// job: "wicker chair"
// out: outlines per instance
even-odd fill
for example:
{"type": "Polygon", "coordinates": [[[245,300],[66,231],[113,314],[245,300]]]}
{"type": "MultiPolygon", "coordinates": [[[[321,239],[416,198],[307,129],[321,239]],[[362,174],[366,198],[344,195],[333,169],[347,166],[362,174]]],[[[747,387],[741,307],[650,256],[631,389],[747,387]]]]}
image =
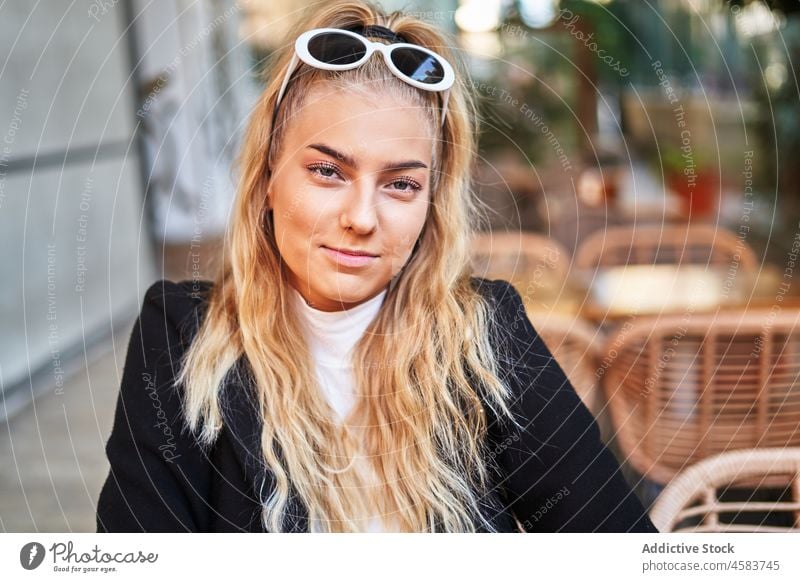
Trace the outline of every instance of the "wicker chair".
{"type": "Polygon", "coordinates": [[[764,310],[710,314],[692,314],[637,318],[621,325],[609,337],[604,351],[602,384],[620,451],[638,473],[655,483],[667,484],[685,467],[718,453],[754,447],[800,446],[800,311],[785,309],[779,312],[764,310]]]}
{"type": "Polygon", "coordinates": [[[600,413],[603,402],[597,373],[601,347],[605,339],[600,330],[581,320],[555,313],[540,313],[534,312],[528,315],[532,323],[588,409],[597,417],[600,413]]]}
{"type": "Polygon", "coordinates": [[[596,232],[583,241],[576,252],[575,267],[582,270],[638,264],[661,264],[684,265],[688,264],[715,265],[725,268],[735,267],[744,270],[758,269],[758,261],[754,252],[743,240],[732,233],[709,225],[674,226],[647,225],[649,226],[616,227],[596,232]]]}
{"type": "Polygon", "coordinates": [[[800,448],[779,448],[751,449],[720,454],[704,460],[686,469],[664,489],[650,512],[651,519],[661,532],[771,532],[800,531],[800,448]]]}
{"type": "Polygon", "coordinates": [[[473,239],[471,248],[473,271],[478,276],[489,278],[500,278],[512,280],[539,276],[543,279],[556,283],[562,282],[568,274],[570,263],[569,254],[558,242],[542,235],[530,232],[508,231],[480,232],[473,239]]]}

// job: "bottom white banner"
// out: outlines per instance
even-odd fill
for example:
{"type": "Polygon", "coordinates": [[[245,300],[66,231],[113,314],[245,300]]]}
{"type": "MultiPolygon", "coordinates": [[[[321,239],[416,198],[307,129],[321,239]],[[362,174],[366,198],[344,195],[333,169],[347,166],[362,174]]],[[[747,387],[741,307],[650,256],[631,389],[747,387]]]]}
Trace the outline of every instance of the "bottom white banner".
{"type": "Polygon", "coordinates": [[[284,576],[302,579],[408,581],[410,576],[420,580],[494,580],[515,579],[615,580],[799,580],[800,537],[794,534],[383,534],[275,534],[269,535],[217,534],[1,534],[0,576],[4,580],[73,579],[136,580],[172,577],[228,580],[233,576],[263,576],[270,581],[284,576]]]}

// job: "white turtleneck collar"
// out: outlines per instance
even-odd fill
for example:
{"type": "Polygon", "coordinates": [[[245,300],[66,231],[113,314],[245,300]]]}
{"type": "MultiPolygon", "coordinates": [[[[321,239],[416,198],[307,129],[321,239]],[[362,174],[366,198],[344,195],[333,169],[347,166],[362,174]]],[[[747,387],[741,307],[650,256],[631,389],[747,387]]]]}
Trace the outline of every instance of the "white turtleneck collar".
{"type": "Polygon", "coordinates": [[[311,352],[316,362],[329,366],[345,368],[351,366],[350,356],[353,348],[377,314],[388,291],[388,287],[372,298],[350,309],[330,312],[317,309],[309,305],[298,291],[290,285],[291,293],[305,331],[311,352]]]}

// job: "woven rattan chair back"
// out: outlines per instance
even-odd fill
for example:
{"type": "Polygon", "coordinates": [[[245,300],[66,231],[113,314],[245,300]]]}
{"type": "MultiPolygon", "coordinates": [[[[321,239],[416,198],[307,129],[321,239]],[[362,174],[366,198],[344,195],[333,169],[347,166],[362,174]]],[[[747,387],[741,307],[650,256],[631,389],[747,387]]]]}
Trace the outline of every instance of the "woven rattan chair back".
{"type": "Polygon", "coordinates": [[[473,273],[479,276],[493,279],[500,278],[510,280],[537,280],[555,282],[562,282],[568,274],[570,263],[569,253],[557,241],[536,233],[513,231],[496,231],[477,234],[473,239],[471,250],[473,273]]]}
{"type": "Polygon", "coordinates": [[[644,317],[621,324],[609,335],[601,362],[604,371],[602,384],[617,440],[625,457],[639,473],[658,483],[666,484],[685,467],[715,454],[737,449],[800,446],[800,310],[760,310],[644,317]]]}
{"type": "Polygon", "coordinates": [[[686,469],[664,489],[650,512],[651,519],[661,532],[755,532],[800,531],[800,447],[752,449],[723,453],[706,459],[686,469]],[[743,493],[737,496],[731,495],[736,491],[743,493]]]}
{"type": "Polygon", "coordinates": [[[759,266],[756,255],[743,239],[728,231],[709,225],[692,225],[688,227],[677,225],[616,226],[595,232],[583,241],[576,252],[575,267],[583,270],[630,265],[655,264],[690,265],[713,265],[728,269],[754,270],[759,266]]]}

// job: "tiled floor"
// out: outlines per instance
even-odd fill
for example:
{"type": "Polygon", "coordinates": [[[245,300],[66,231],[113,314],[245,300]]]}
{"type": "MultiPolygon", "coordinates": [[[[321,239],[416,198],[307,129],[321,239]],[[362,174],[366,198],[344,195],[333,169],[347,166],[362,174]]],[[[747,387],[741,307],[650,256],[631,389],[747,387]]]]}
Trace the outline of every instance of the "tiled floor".
{"type": "Polygon", "coordinates": [[[6,424],[0,424],[0,464],[3,468],[0,474],[0,532],[95,532],[95,503],[108,470],[104,447],[111,429],[122,365],[133,320],[89,360],[89,364],[64,383],[63,394],[48,393],[41,395],[6,424]]]}

